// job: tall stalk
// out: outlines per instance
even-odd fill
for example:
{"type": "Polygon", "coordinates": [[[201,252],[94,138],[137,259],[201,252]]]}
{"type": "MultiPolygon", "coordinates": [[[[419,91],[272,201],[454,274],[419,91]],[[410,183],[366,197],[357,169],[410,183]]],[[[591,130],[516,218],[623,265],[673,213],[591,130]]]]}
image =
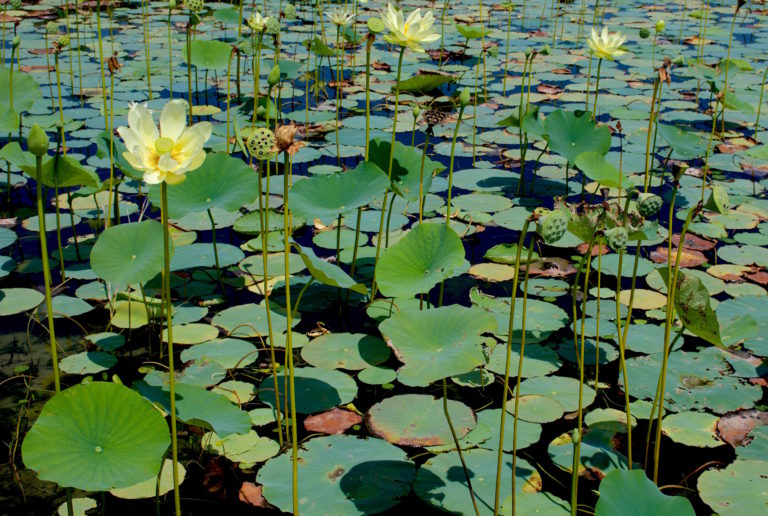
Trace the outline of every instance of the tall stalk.
{"type": "Polygon", "coordinates": [[[289,380],[289,391],[291,422],[292,468],[292,502],[294,515],[298,516],[299,512],[298,479],[298,460],[297,453],[298,447],[296,407],[292,337],[292,331],[293,319],[291,307],[289,254],[290,256],[290,211],[288,207],[289,191],[289,181],[291,166],[291,161],[289,153],[285,151],[285,168],[283,172],[283,190],[284,256],[284,261],[286,313],[286,349],[289,380]]]}
{"type": "Polygon", "coordinates": [[[32,131],[36,128],[44,137],[44,145],[37,149],[30,145],[30,151],[35,154],[36,162],[36,194],[39,238],[43,270],[45,293],[45,298],[50,346],[50,351],[53,371],[55,392],[59,393],[61,389],[60,384],[60,378],[57,354],[57,344],[55,334],[51,287],[51,275],[46,234],[44,201],[42,190],[42,160],[47,151],[48,138],[39,127],[35,126],[32,131]]]}
{"type": "MultiPolygon", "coordinates": [[[[506,407],[508,396],[512,344],[516,298],[516,294],[518,286],[520,262],[522,249],[529,225],[532,219],[528,218],[524,224],[518,242],[516,251],[514,275],[510,303],[506,349],[505,369],[502,396],[501,418],[499,432],[499,440],[497,454],[497,468],[495,485],[494,506],[494,516],[498,516],[501,490],[501,482],[503,462],[503,447],[506,417],[506,407]]],[[[516,487],[514,467],[513,466],[512,479],[512,500],[513,514],[515,510],[515,495],[516,487]]],[[[516,390],[516,397],[519,391],[520,390],[516,390]]]]}
{"type": "MultiPolygon", "coordinates": [[[[396,81],[395,89],[396,93],[395,97],[394,116],[390,151],[387,174],[391,184],[397,125],[399,104],[400,84],[403,57],[406,47],[401,45],[398,61],[396,81]]],[[[386,202],[388,198],[389,190],[389,183],[383,196],[381,215],[376,250],[374,266],[374,273],[371,290],[371,299],[374,299],[377,291],[376,278],[376,266],[379,260],[381,250],[382,236],[384,229],[386,211],[386,202]]]]}
{"type": "MultiPolygon", "coordinates": [[[[577,427],[573,433],[572,440],[574,445],[572,469],[571,494],[571,512],[572,516],[576,516],[577,512],[579,466],[583,424],[583,391],[585,368],[585,335],[586,305],[588,297],[589,283],[589,274],[591,267],[592,252],[595,241],[595,236],[593,236],[588,246],[585,257],[586,259],[586,268],[584,274],[584,280],[582,292],[581,327],[578,335],[580,339],[580,348],[577,352],[577,356],[579,368],[578,411],[578,420],[577,427]]],[[[575,304],[575,294],[578,284],[574,282],[574,306],[575,304]]],[[[574,339],[578,338],[576,332],[574,331],[574,339]]],[[[574,318],[574,330],[577,322],[574,318]]]]}
{"type": "Polygon", "coordinates": [[[170,412],[174,494],[174,506],[176,516],[181,516],[178,470],[178,445],[176,415],[174,354],[173,341],[172,312],[173,308],[170,285],[170,240],[168,215],[167,184],[164,180],[161,185],[161,222],[163,227],[164,263],[162,278],[165,304],[168,351],[169,380],[170,412]]]}

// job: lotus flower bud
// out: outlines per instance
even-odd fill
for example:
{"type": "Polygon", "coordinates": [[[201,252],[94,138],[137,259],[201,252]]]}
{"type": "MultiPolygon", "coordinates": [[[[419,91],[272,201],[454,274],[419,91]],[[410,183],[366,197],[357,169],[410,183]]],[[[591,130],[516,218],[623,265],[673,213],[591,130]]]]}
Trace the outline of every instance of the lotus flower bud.
{"type": "Polygon", "coordinates": [[[48,150],[50,140],[48,136],[38,124],[34,124],[29,132],[27,140],[27,147],[29,152],[38,157],[46,154],[48,150]]]}
{"type": "Polygon", "coordinates": [[[647,39],[650,35],[650,31],[646,28],[641,28],[639,31],[639,37],[642,39],[647,39]]]}
{"type": "Polygon", "coordinates": [[[296,8],[294,4],[287,4],[284,9],[284,11],[285,19],[291,21],[296,19],[297,17],[297,12],[296,8]]]}
{"type": "Polygon", "coordinates": [[[666,25],[664,19],[660,19],[656,21],[655,26],[656,33],[664,31],[666,25]]]}
{"type": "Polygon", "coordinates": [[[459,96],[459,100],[460,106],[465,107],[470,103],[471,98],[470,94],[469,89],[465,87],[461,92],[459,96]]]}
{"type": "Polygon", "coordinates": [[[14,50],[20,46],[20,37],[18,36],[16,36],[12,38],[11,45],[14,50]]]}
{"type": "Polygon", "coordinates": [[[280,72],[279,65],[275,64],[268,75],[267,80],[269,87],[273,87],[278,84],[280,77],[280,72]]]}

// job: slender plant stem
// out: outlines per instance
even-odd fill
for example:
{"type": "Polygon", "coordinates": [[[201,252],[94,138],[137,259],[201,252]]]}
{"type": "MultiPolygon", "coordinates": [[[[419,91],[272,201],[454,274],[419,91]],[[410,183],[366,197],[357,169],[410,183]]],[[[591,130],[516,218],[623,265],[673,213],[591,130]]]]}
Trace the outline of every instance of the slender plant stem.
{"type": "Polygon", "coordinates": [[[292,336],[293,317],[291,312],[290,275],[289,259],[290,251],[290,213],[288,201],[290,186],[289,182],[291,163],[290,156],[286,151],[285,156],[285,168],[283,172],[283,189],[284,201],[283,212],[284,234],[284,273],[286,308],[286,348],[289,382],[289,389],[291,424],[292,464],[292,502],[294,515],[299,516],[298,470],[298,458],[297,454],[298,448],[296,405],[294,374],[294,366],[292,336]]]}
{"type": "Polygon", "coordinates": [[[480,512],[477,503],[471,481],[471,476],[465,462],[461,448],[456,432],[449,413],[447,393],[447,382],[446,378],[442,378],[443,394],[443,408],[446,419],[463,469],[473,507],[476,515],[479,516],[480,512]]]}
{"type": "MultiPolygon", "coordinates": [[[[391,182],[395,146],[399,104],[400,84],[403,57],[406,47],[401,45],[398,61],[396,83],[395,89],[396,93],[395,98],[394,116],[388,167],[388,178],[391,182]]],[[[386,209],[386,203],[389,192],[389,183],[385,191],[382,203],[382,210],[379,229],[374,266],[374,273],[371,290],[371,299],[374,299],[377,291],[376,278],[376,266],[378,263],[381,251],[382,235],[384,228],[386,209]]]]}
{"type": "Polygon", "coordinates": [[[461,105],[459,109],[458,116],[455,126],[452,138],[450,160],[449,165],[448,185],[446,203],[446,224],[448,225],[450,220],[451,212],[452,186],[455,157],[455,150],[457,138],[464,112],[465,106],[461,105]]]}
{"type": "Polygon", "coordinates": [[[268,250],[267,241],[267,235],[268,229],[266,225],[266,221],[264,201],[262,189],[262,178],[259,176],[258,185],[259,206],[262,254],[263,276],[263,292],[267,319],[271,366],[275,395],[275,416],[278,432],[278,438],[281,449],[283,445],[283,438],[280,407],[280,399],[274,342],[274,335],[272,323],[270,303],[270,294],[268,280],[268,275],[267,254],[268,250]]]}
{"type": "Polygon", "coordinates": [[[36,196],[37,200],[38,228],[44,279],[46,310],[50,343],[50,349],[53,371],[55,392],[59,393],[61,389],[60,384],[60,378],[57,354],[57,345],[54,326],[54,314],[52,305],[51,282],[51,275],[47,244],[45,221],[45,213],[43,201],[42,186],[42,156],[36,156],[36,196]]]}
{"type": "MultiPolygon", "coordinates": [[[[593,236],[588,246],[586,253],[586,268],[584,274],[584,280],[582,292],[581,325],[579,334],[580,342],[580,349],[577,354],[578,358],[579,368],[578,411],[578,417],[577,428],[574,430],[572,438],[574,445],[572,471],[571,494],[571,512],[572,516],[576,515],[577,511],[579,467],[580,463],[580,452],[582,436],[583,422],[583,390],[585,370],[585,335],[586,305],[588,297],[589,279],[589,274],[591,267],[592,250],[595,242],[595,236],[593,236]]],[[[578,286],[575,282],[574,287],[574,293],[578,286]]],[[[577,323],[574,319],[574,328],[577,323]]]]}
{"type": "MultiPolygon", "coordinates": [[[[505,430],[506,414],[506,406],[508,397],[512,342],[514,327],[514,317],[520,265],[522,249],[531,220],[529,217],[524,224],[518,242],[516,253],[514,274],[510,302],[506,348],[505,369],[502,395],[501,418],[499,432],[499,441],[497,453],[497,468],[495,485],[494,506],[494,516],[498,516],[501,491],[501,483],[503,463],[503,447],[505,430]]],[[[515,505],[515,475],[513,471],[512,478],[512,496],[513,512],[515,505]]]]}
{"type": "Polygon", "coordinates": [[[768,74],[768,67],[767,65],[762,78],[761,84],[761,88],[759,97],[757,114],[755,124],[755,129],[753,135],[753,139],[756,139],[757,135],[759,131],[759,123],[762,106],[763,100],[763,96],[765,89],[766,77],[768,74]]]}
{"type": "Polygon", "coordinates": [[[593,105],[592,119],[595,120],[597,115],[597,105],[599,89],[600,79],[601,67],[603,59],[599,57],[597,70],[596,75],[596,79],[594,96],[593,105]]]}
{"type": "Polygon", "coordinates": [[[176,516],[181,516],[178,470],[178,449],[176,417],[175,378],[172,315],[173,306],[170,289],[170,240],[168,216],[167,183],[163,182],[161,186],[161,216],[164,235],[164,266],[162,278],[165,300],[168,352],[169,378],[170,412],[172,460],[173,466],[174,504],[176,516]]]}

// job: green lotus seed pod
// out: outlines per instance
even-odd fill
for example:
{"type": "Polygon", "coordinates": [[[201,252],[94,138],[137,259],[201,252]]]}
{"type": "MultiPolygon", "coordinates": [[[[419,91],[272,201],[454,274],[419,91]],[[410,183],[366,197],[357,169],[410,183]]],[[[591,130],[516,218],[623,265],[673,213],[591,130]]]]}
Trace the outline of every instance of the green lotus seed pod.
{"type": "Polygon", "coordinates": [[[728,193],[725,189],[718,185],[711,185],[711,192],[708,200],[704,206],[704,208],[714,211],[721,214],[726,213],[730,210],[730,202],[728,193]]]}
{"type": "Polygon", "coordinates": [[[49,34],[56,34],[58,31],[58,25],[57,23],[53,21],[49,21],[46,25],[46,32],[49,34]]]}
{"type": "Polygon", "coordinates": [[[273,35],[279,34],[280,30],[280,24],[278,19],[274,16],[270,16],[266,22],[266,33],[273,35]]]}
{"type": "Polygon", "coordinates": [[[273,157],[276,153],[276,141],[275,134],[269,129],[260,127],[255,129],[253,133],[246,139],[246,146],[250,154],[257,160],[264,160],[273,157]]]}
{"type": "Polygon", "coordinates": [[[204,0],[184,0],[185,6],[193,13],[198,13],[202,11],[204,7],[204,0]]]}
{"type": "Polygon", "coordinates": [[[466,107],[470,102],[471,98],[470,94],[469,89],[465,87],[461,92],[459,96],[459,102],[462,107],[466,107]]]}
{"type": "Polygon", "coordinates": [[[168,8],[171,9],[172,9],[176,8],[177,4],[176,0],[169,0],[168,4],[168,8]]]}
{"type": "Polygon", "coordinates": [[[641,28],[639,31],[639,35],[641,39],[646,39],[650,36],[650,32],[649,30],[645,28],[641,28]]]}
{"type": "Polygon", "coordinates": [[[47,153],[50,141],[48,136],[38,124],[34,124],[29,132],[27,140],[27,147],[29,152],[36,156],[42,156],[47,153]]]}
{"type": "Polygon", "coordinates": [[[280,76],[280,72],[279,65],[275,64],[268,75],[267,80],[269,86],[274,87],[279,82],[280,76]]]}
{"type": "Polygon", "coordinates": [[[638,211],[643,217],[647,218],[656,214],[662,208],[662,200],[658,195],[651,193],[641,193],[638,195],[637,206],[638,211]]]}
{"type": "Polygon", "coordinates": [[[20,37],[18,36],[16,36],[12,38],[11,45],[14,50],[20,46],[20,37]]]}
{"type": "Polygon", "coordinates": [[[628,237],[628,232],[623,226],[618,226],[603,232],[607,243],[613,250],[619,251],[626,248],[628,237]]]}
{"type": "Polygon", "coordinates": [[[540,217],[538,221],[537,231],[548,245],[557,242],[563,237],[567,230],[569,218],[567,214],[561,210],[555,210],[547,213],[540,217]]]}
{"type": "Polygon", "coordinates": [[[370,32],[376,34],[383,32],[386,28],[386,27],[381,19],[377,17],[372,17],[367,20],[367,26],[370,32]]]}
{"type": "Polygon", "coordinates": [[[284,11],[285,19],[291,21],[296,19],[297,17],[297,12],[296,8],[294,4],[287,4],[284,9],[284,11]]]}
{"type": "Polygon", "coordinates": [[[656,32],[660,32],[664,31],[666,24],[665,26],[665,21],[662,19],[658,19],[655,24],[655,28],[656,32]]]}
{"type": "Polygon", "coordinates": [[[66,35],[62,35],[59,39],[58,42],[59,46],[63,48],[69,46],[70,42],[70,38],[66,35]]]}

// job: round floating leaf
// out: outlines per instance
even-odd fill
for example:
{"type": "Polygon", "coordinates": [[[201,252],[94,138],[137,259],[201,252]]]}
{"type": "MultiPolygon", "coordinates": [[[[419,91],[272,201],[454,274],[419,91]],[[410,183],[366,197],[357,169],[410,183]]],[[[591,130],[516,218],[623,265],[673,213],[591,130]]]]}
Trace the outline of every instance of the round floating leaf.
{"type": "Polygon", "coordinates": [[[698,480],[698,490],[703,501],[719,514],[724,516],[737,515],[763,514],[768,503],[768,478],[765,474],[768,469],[768,461],[754,460],[737,460],[722,470],[711,469],[702,473],[698,480]]]}
{"type": "Polygon", "coordinates": [[[664,495],[654,483],[647,477],[642,469],[629,471],[625,470],[615,470],[608,474],[601,482],[599,488],[600,495],[595,510],[595,516],[611,516],[619,514],[637,516],[672,514],[682,516],[694,516],[695,512],[690,502],[685,497],[664,495]]]}
{"type": "Polygon", "coordinates": [[[306,180],[297,182],[290,191],[289,206],[295,217],[305,219],[318,218],[322,220],[334,219],[340,214],[347,213],[367,205],[382,195],[389,183],[387,176],[376,164],[369,162],[361,162],[354,170],[344,173],[323,176],[317,175],[306,180]]]}
{"type": "Polygon", "coordinates": [[[33,309],[42,303],[45,299],[44,295],[40,293],[36,290],[24,288],[6,288],[0,290],[0,316],[7,316],[33,309]]]}
{"type": "MultiPolygon", "coordinates": [[[[373,434],[395,444],[414,447],[444,445],[452,442],[452,436],[443,411],[443,400],[420,394],[396,395],[374,405],[368,412],[367,423],[373,434]]],[[[463,437],[476,426],[476,419],[471,409],[458,401],[448,400],[448,408],[457,437],[463,437]]]]}
{"type": "Polygon", "coordinates": [[[243,435],[233,434],[223,438],[218,436],[215,432],[209,432],[204,435],[200,445],[208,452],[223,456],[235,463],[239,463],[244,467],[251,467],[255,464],[266,461],[276,455],[280,449],[278,442],[268,438],[260,436],[253,430],[243,435]]]}
{"type": "MultiPolygon", "coordinates": [[[[197,344],[212,340],[217,337],[219,332],[217,328],[208,324],[196,323],[191,324],[173,325],[173,340],[174,344],[185,344],[183,345],[197,344]]],[[[165,328],[162,333],[163,342],[167,342],[168,332],[165,328]]]]}
{"type": "MultiPolygon", "coordinates": [[[[160,474],[159,493],[157,487],[157,477],[155,476],[148,478],[144,481],[125,488],[110,489],[110,494],[118,498],[127,499],[138,499],[153,498],[157,495],[162,495],[169,492],[174,489],[172,472],[173,462],[171,459],[165,459],[162,470],[160,474]]],[[[179,485],[183,482],[186,474],[186,470],[182,464],[178,462],[177,467],[179,485]]]]}
{"type": "Polygon", "coordinates": [[[401,383],[410,386],[426,386],[435,381],[451,376],[468,372],[485,363],[481,334],[494,331],[496,327],[496,319],[488,312],[475,308],[469,308],[458,305],[452,305],[434,309],[417,311],[401,312],[383,321],[379,326],[381,333],[393,348],[398,358],[405,365],[398,370],[398,378],[401,383]]]}
{"type": "MultiPolygon", "coordinates": [[[[414,486],[414,490],[417,496],[431,505],[454,514],[474,514],[474,509],[467,488],[466,480],[457,452],[452,452],[439,455],[428,460],[418,471],[414,486]]],[[[463,454],[472,482],[472,486],[482,514],[492,514],[496,487],[497,455],[495,451],[480,449],[466,450],[463,454]]],[[[541,477],[534,467],[518,456],[516,466],[516,489],[518,493],[540,491],[541,477]]],[[[505,500],[511,493],[512,478],[511,457],[505,455],[503,459],[500,500],[505,500]]]]}
{"type": "Polygon", "coordinates": [[[312,340],[302,348],[301,353],[302,358],[312,365],[329,369],[336,369],[359,370],[368,368],[386,361],[392,353],[383,340],[366,334],[339,333],[329,333],[312,340]]]}
{"type": "MultiPolygon", "coordinates": [[[[310,414],[327,410],[336,406],[351,402],[357,394],[357,386],[354,380],[346,374],[339,371],[312,367],[304,367],[294,369],[294,379],[296,403],[296,412],[302,414],[310,414]]],[[[275,407],[274,380],[271,375],[262,381],[259,387],[259,399],[271,406],[275,407]]],[[[281,403],[285,401],[285,388],[281,373],[278,379],[279,396],[281,403]]]]}
{"type": "Polygon", "coordinates": [[[397,373],[392,369],[385,367],[370,367],[361,371],[358,375],[358,379],[362,382],[371,385],[381,385],[393,382],[397,377],[397,373]]]}
{"type": "MultiPolygon", "coordinates": [[[[526,379],[521,383],[520,390],[521,396],[536,394],[555,398],[563,407],[566,412],[570,412],[578,410],[578,397],[579,383],[577,379],[559,376],[545,376],[526,379]]],[[[584,384],[583,389],[583,408],[588,406],[595,400],[595,391],[590,387],[584,384]]]]}
{"type": "Polygon", "coordinates": [[[84,338],[104,351],[113,351],[121,347],[125,344],[125,336],[111,332],[103,332],[88,335],[84,338]]]}
{"type": "Polygon", "coordinates": [[[229,338],[217,339],[202,343],[186,349],[181,354],[181,359],[185,362],[192,361],[201,362],[212,361],[219,364],[226,369],[243,368],[256,361],[258,357],[258,349],[251,343],[244,340],[229,338]]]}
{"type": "MultiPolygon", "coordinates": [[[[380,439],[360,439],[344,434],[312,439],[307,442],[299,452],[300,465],[298,469],[299,483],[302,489],[299,501],[299,514],[335,514],[354,515],[377,514],[397,505],[410,491],[416,468],[402,450],[380,439]]],[[[292,484],[283,480],[291,477],[290,453],[285,453],[269,461],[258,471],[257,482],[263,485],[263,494],[268,502],[287,512],[292,510],[292,484]]]]}
{"type": "Polygon", "coordinates": [[[386,250],[382,255],[376,271],[376,277],[381,294],[390,297],[411,297],[419,293],[427,292],[441,281],[456,276],[468,269],[463,244],[454,230],[442,224],[419,224],[395,244],[386,250]]]}
{"type": "MultiPolygon", "coordinates": [[[[543,423],[555,421],[564,415],[563,405],[553,397],[538,395],[526,395],[520,396],[519,403],[518,416],[520,420],[537,423],[543,423]]],[[[515,399],[510,399],[507,405],[507,413],[514,414],[515,399]]]]}
{"type": "Polygon", "coordinates": [[[663,418],[662,425],[663,432],[674,441],[681,444],[694,447],[716,447],[726,444],[718,438],[716,434],[717,423],[719,418],[711,414],[700,412],[679,412],[681,413],[671,414],[663,418]]]}
{"type": "Polygon", "coordinates": [[[48,401],[24,440],[21,450],[25,465],[37,472],[40,479],[56,482],[63,487],[72,487],[88,491],[103,491],[115,488],[128,487],[158,475],[164,455],[170,443],[168,427],[162,415],[140,396],[123,385],[105,382],[92,382],[74,386],[61,392],[48,401]]]}
{"type": "MultiPolygon", "coordinates": [[[[175,219],[184,217],[187,213],[204,211],[215,208],[230,212],[238,211],[243,205],[250,204],[257,200],[259,175],[242,160],[232,157],[225,153],[214,153],[206,156],[204,163],[192,173],[186,174],[186,180],[180,184],[168,189],[168,198],[169,216],[175,219]]],[[[149,188],[150,199],[155,206],[160,206],[160,185],[149,188]]]]}
{"type": "MultiPolygon", "coordinates": [[[[91,267],[96,274],[105,281],[122,285],[145,283],[162,272],[164,256],[163,235],[163,228],[160,223],[150,220],[141,222],[115,225],[105,230],[99,237],[90,254],[91,267]]],[[[170,250],[173,251],[172,241],[170,250]]]]}
{"type": "Polygon", "coordinates": [[[117,363],[117,357],[109,353],[98,351],[88,351],[71,355],[61,360],[60,365],[61,371],[70,374],[84,375],[89,374],[94,374],[109,369],[117,363]]]}

